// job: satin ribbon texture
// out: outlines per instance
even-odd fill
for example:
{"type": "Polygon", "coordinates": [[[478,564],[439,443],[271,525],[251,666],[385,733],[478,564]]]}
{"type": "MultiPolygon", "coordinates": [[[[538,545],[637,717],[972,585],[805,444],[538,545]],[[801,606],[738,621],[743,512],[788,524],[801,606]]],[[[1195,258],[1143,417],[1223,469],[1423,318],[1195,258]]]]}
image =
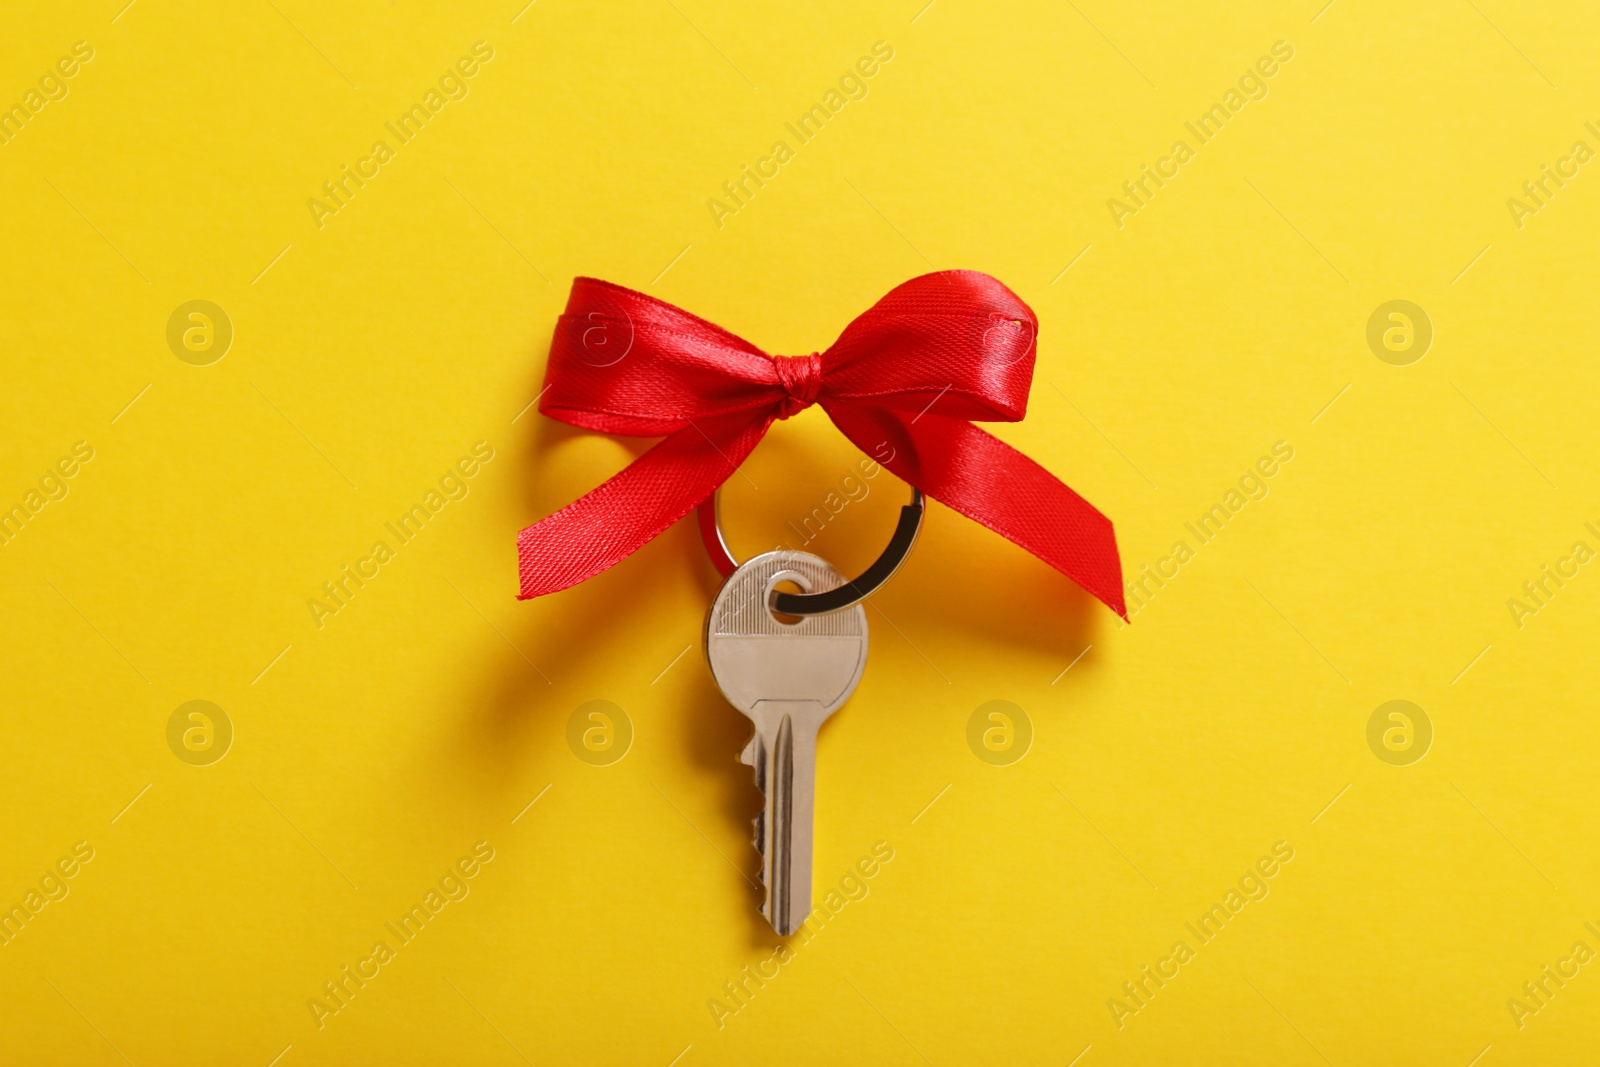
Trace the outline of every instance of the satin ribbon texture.
{"type": "Polygon", "coordinates": [[[631,465],[583,497],[518,533],[520,600],[555,592],[591,578],[640,548],[709,497],[752,451],[772,424],[818,403],[847,438],[905,482],[1014,542],[1071,578],[1126,619],[1119,553],[1110,520],[1037,463],[967,420],[1016,422],[1023,419],[1036,356],[1037,319],[1030,308],[997,279],[975,271],[945,271],[919,276],[895,288],[847,326],[832,347],[808,356],[776,357],[707,321],[648,295],[600,280],[577,277],[554,333],[540,409],[545,416],[609,434],[664,437],[631,465]]]}

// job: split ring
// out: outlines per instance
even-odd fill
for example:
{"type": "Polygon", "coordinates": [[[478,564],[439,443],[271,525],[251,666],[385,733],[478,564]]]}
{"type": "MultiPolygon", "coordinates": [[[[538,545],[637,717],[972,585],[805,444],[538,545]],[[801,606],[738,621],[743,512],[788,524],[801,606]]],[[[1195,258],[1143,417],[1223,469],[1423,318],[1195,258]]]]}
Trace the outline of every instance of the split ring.
{"type": "MultiPolygon", "coordinates": [[[[822,592],[801,594],[779,592],[774,595],[772,609],[780,614],[802,616],[826,614],[843,610],[863,601],[892,577],[908,557],[920,530],[924,513],[924,497],[919,488],[911,487],[911,502],[902,507],[899,521],[888,545],[876,560],[858,577],[834,589],[822,592]]],[[[716,569],[726,577],[734,572],[740,564],[732,556],[720,527],[720,488],[698,506],[697,515],[702,539],[716,569]]]]}

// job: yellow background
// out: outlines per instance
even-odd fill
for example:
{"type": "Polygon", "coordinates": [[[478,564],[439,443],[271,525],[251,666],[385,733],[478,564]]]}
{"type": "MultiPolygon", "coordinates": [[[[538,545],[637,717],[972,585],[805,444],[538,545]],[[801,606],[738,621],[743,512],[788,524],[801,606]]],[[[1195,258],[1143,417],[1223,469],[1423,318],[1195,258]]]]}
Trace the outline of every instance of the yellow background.
{"type": "MultiPolygon", "coordinates": [[[[80,439],[96,456],[0,553],[0,610],[6,621],[0,903],[15,903],[80,839],[96,855],[0,954],[0,1060],[22,1064],[637,1063],[1441,1064],[1587,1063],[1600,1015],[1600,966],[1590,963],[1519,1030],[1506,1002],[1600,923],[1592,661],[1600,578],[1587,566],[1519,629],[1505,603],[1600,520],[1593,343],[1600,178],[1587,166],[1519,229],[1505,203],[1600,121],[1600,23],[1586,6],[1472,2],[1193,5],[830,3],[767,9],[703,0],[195,4],[106,0],[11,7],[0,43],[0,101],[18,100],[79,39],[96,55],[0,154],[6,388],[0,391],[0,503],[9,508],[80,439]],[[1278,440],[1295,458],[1127,626],[1021,549],[936,505],[909,567],[877,598],[866,678],[820,739],[817,894],[884,840],[895,858],[721,1028],[710,1002],[777,943],[757,913],[746,722],[718,697],[698,647],[715,576],[687,522],[595,581],[537,602],[515,602],[515,531],[596,484],[649,444],[574,431],[529,411],[570,278],[586,273],[652,292],[782,354],[814,351],[898,281],[955,266],[996,274],[1038,312],[1040,354],[1026,423],[994,427],[1113,517],[1129,574],[1156,560],[1278,440]],[[306,605],[479,440],[495,450],[470,487],[320,630],[306,605]],[[718,229],[706,204],[881,39],[895,57],[750,203],[718,229]],[[1121,230],[1105,206],[1280,39],[1295,58],[1121,230]],[[306,204],[480,39],[495,58],[320,230],[306,204]],[[496,859],[322,1029],[307,1005],[480,840],[496,859]],[[1120,1030],[1106,1006],[1279,840],[1294,860],[1120,1030]],[[193,298],[225,308],[236,337],[219,363],[192,367],[167,348],[167,316],[193,298]],[[1436,337],[1419,363],[1381,363],[1364,340],[1372,310],[1401,297],[1426,309],[1436,337]],[[237,734],[220,763],[188,766],[166,744],[168,717],[195,698],[224,708],[237,734]],[[568,717],[591,699],[625,708],[635,739],[620,763],[591,767],[567,748],[568,717]],[[1391,698],[1418,703],[1435,730],[1425,759],[1393,767],[1367,747],[1367,718],[1391,698]],[[1036,736],[1022,761],[994,767],[967,747],[967,718],[991,699],[1022,706],[1036,736]]],[[[837,485],[859,456],[816,409],[776,428],[725,494],[737,550],[768,547],[837,485]]],[[[905,491],[885,473],[812,546],[847,571],[876,554],[905,491]]]]}

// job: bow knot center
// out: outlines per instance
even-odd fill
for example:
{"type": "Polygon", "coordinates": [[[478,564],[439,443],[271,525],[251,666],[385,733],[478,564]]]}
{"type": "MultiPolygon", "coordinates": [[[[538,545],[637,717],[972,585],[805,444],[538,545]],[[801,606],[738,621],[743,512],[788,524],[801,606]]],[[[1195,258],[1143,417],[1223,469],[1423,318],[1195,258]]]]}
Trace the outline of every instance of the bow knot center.
{"type": "Polygon", "coordinates": [[[778,377],[787,395],[782,402],[778,414],[778,419],[787,419],[815,403],[820,389],[821,379],[821,366],[819,354],[815,352],[807,356],[777,357],[775,361],[778,377]]]}

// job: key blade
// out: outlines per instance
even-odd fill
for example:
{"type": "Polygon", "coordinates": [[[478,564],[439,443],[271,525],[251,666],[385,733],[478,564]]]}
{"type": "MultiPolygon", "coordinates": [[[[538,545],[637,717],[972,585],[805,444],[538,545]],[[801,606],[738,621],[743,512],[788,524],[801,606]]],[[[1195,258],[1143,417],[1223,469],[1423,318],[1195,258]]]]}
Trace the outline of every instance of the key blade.
{"type": "Polygon", "coordinates": [[[763,857],[762,876],[767,893],[762,911],[776,932],[785,936],[796,933],[811,911],[811,891],[816,735],[824,715],[823,706],[813,701],[761,701],[757,707],[760,717],[756,747],[761,758],[756,777],[765,779],[765,808],[757,820],[758,847],[763,857]]]}
{"type": "Polygon", "coordinates": [[[766,914],[769,921],[780,935],[792,934],[797,927],[791,907],[795,887],[793,881],[795,820],[793,811],[794,791],[794,747],[792,719],[786,714],[781,720],[772,753],[772,774],[768,781],[772,812],[770,850],[762,848],[772,877],[768,885],[766,914]]]}

